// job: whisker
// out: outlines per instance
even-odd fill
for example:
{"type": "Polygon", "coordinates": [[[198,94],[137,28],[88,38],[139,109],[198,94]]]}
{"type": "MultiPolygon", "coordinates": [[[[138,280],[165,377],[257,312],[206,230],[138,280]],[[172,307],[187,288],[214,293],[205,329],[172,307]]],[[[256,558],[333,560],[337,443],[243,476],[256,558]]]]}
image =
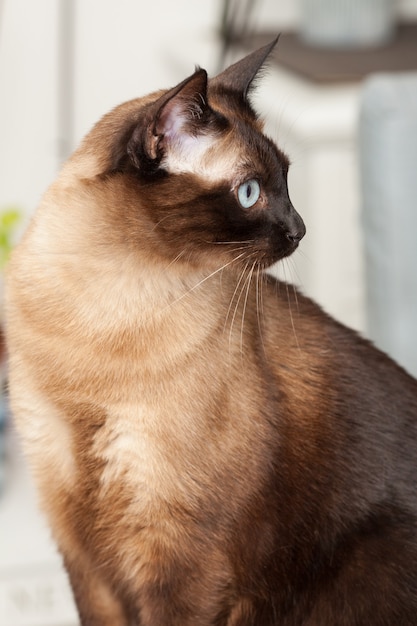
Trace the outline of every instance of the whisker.
{"type": "Polygon", "coordinates": [[[294,298],[296,304],[297,312],[299,311],[299,307],[298,294],[297,289],[294,283],[295,282],[291,282],[294,298]]]}
{"type": "MultiPolygon", "coordinates": [[[[294,259],[290,257],[287,257],[287,258],[283,260],[285,261],[289,270],[290,275],[290,277],[292,273],[294,273],[297,279],[297,271],[295,266],[294,259]]],[[[295,281],[291,279],[289,282],[292,288],[297,309],[298,312],[299,310],[298,293],[295,285],[294,282],[296,282],[300,284],[299,280],[295,281]]]]}
{"type": "Polygon", "coordinates": [[[174,216],[171,214],[167,214],[156,223],[155,224],[151,230],[150,232],[152,233],[153,232],[159,227],[161,223],[170,218],[172,219],[176,216],[174,216]]]}
{"type": "MultiPolygon", "coordinates": [[[[238,280],[231,298],[228,309],[226,313],[224,327],[224,331],[226,326],[234,299],[241,283],[241,282],[245,275],[246,270],[248,266],[249,262],[247,262],[240,275],[239,280],[238,280]]],[[[231,328],[232,328],[236,312],[235,308],[235,313],[232,319],[231,328]]]]}
{"type": "Polygon", "coordinates": [[[263,293],[262,284],[264,277],[262,270],[258,267],[256,275],[256,309],[258,326],[259,336],[264,354],[265,352],[265,347],[263,339],[262,326],[262,322],[264,314],[263,307],[263,293]]]}
{"type": "Polygon", "coordinates": [[[245,240],[241,241],[224,241],[206,242],[204,243],[209,243],[213,245],[229,245],[242,244],[242,247],[242,249],[247,247],[245,246],[248,244],[253,244],[255,240],[245,240]]]}
{"type": "Polygon", "coordinates": [[[290,267],[291,270],[291,274],[296,278],[292,282],[299,286],[302,286],[302,282],[303,282],[300,277],[297,266],[296,259],[295,259],[291,256],[292,257],[287,257],[287,261],[290,267]]]}
{"type": "Polygon", "coordinates": [[[237,256],[212,272],[197,283],[192,287],[161,310],[160,309],[159,314],[163,314],[167,310],[186,297],[205,282],[244,256],[244,253],[242,253],[237,256]]]}
{"type": "Polygon", "coordinates": [[[243,308],[241,324],[240,346],[241,350],[241,354],[243,355],[243,344],[244,324],[247,307],[248,300],[250,289],[251,282],[257,261],[255,260],[252,265],[251,269],[249,272],[247,279],[247,285],[243,308]]]}
{"type": "MultiPolygon", "coordinates": [[[[295,342],[299,351],[301,352],[301,348],[298,339],[295,326],[294,321],[293,313],[291,305],[291,300],[289,290],[289,284],[287,280],[285,280],[285,285],[287,296],[289,314],[295,342]]],[[[284,267],[284,276],[285,274],[285,265],[284,267]]]]}
{"type": "Polygon", "coordinates": [[[249,265],[249,259],[245,265],[242,271],[238,282],[231,300],[229,307],[230,310],[233,300],[241,284],[242,284],[242,289],[241,287],[239,295],[237,298],[235,307],[234,311],[230,325],[229,336],[229,351],[230,353],[231,339],[232,341],[233,328],[236,317],[238,311],[239,305],[244,289],[246,282],[246,272],[249,265]],[[243,284],[241,283],[243,279],[243,284]]]}
{"type": "Polygon", "coordinates": [[[186,250],[182,250],[166,267],[165,270],[167,270],[178,261],[186,254],[186,250]]]}

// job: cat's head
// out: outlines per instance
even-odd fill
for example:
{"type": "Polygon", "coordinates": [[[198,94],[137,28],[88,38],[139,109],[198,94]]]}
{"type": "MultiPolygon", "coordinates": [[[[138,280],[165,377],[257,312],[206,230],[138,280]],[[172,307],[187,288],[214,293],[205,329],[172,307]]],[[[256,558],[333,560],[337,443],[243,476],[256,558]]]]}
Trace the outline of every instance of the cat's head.
{"type": "Polygon", "coordinates": [[[262,131],[262,126],[248,99],[255,78],[275,44],[275,41],[239,61],[214,78],[208,80],[206,70],[200,69],[172,89],[122,105],[108,115],[95,131],[97,137],[105,132],[107,143],[111,137],[108,162],[102,179],[119,188],[119,220],[126,224],[126,236],[130,239],[137,237],[138,247],[151,244],[157,254],[195,264],[233,261],[240,266],[249,262],[264,268],[292,253],[305,233],[304,223],[293,207],[289,198],[287,184],[288,159],[262,131]]]}

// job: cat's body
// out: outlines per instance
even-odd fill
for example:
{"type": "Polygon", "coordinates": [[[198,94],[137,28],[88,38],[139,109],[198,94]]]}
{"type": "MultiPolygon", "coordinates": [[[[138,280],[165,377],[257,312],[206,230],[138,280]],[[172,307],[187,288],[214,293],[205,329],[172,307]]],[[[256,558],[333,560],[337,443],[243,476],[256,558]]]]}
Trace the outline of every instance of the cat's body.
{"type": "Polygon", "coordinates": [[[12,408],[56,539],[69,573],[83,626],[372,626],[417,624],[417,383],[369,344],[325,315],[315,304],[286,285],[260,275],[260,269],[292,252],[305,232],[302,221],[291,206],[286,187],[287,160],[265,137],[246,100],[247,89],[270,49],[255,52],[207,85],[201,69],[176,89],[122,105],[97,124],[46,195],[11,263],[8,282],[8,335],[12,408]]]}

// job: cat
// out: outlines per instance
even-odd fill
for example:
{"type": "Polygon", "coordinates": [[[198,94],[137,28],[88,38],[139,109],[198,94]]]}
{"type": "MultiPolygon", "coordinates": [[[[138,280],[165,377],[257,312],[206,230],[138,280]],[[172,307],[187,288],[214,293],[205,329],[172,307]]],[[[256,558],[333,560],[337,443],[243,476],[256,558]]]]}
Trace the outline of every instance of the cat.
{"type": "Polygon", "coordinates": [[[200,67],[177,86],[120,105],[101,119],[72,155],[41,201],[28,229],[11,258],[7,278],[7,330],[11,407],[53,534],[63,558],[83,626],[405,626],[417,623],[417,382],[369,342],[331,318],[301,292],[270,276],[265,269],[294,252],[305,234],[305,225],[290,201],[287,183],[289,160],[266,134],[250,100],[256,81],[274,47],[275,41],[236,62],[211,80],[200,67]]]}

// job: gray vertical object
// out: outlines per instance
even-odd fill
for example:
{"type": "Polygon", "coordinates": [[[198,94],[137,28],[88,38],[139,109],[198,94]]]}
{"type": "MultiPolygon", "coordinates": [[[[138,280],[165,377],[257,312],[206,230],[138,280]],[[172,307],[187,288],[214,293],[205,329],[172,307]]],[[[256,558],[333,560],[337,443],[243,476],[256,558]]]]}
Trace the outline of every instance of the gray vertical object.
{"type": "Polygon", "coordinates": [[[58,157],[60,164],[69,156],[74,147],[74,66],[75,44],[75,0],[59,0],[58,18],[59,22],[58,27],[58,71],[59,73],[57,82],[58,88],[58,157]]]}
{"type": "Polygon", "coordinates": [[[365,82],[362,92],[360,124],[360,159],[363,206],[362,211],[364,238],[367,310],[367,334],[379,346],[417,377],[417,72],[397,74],[376,74],[365,82]]]}

